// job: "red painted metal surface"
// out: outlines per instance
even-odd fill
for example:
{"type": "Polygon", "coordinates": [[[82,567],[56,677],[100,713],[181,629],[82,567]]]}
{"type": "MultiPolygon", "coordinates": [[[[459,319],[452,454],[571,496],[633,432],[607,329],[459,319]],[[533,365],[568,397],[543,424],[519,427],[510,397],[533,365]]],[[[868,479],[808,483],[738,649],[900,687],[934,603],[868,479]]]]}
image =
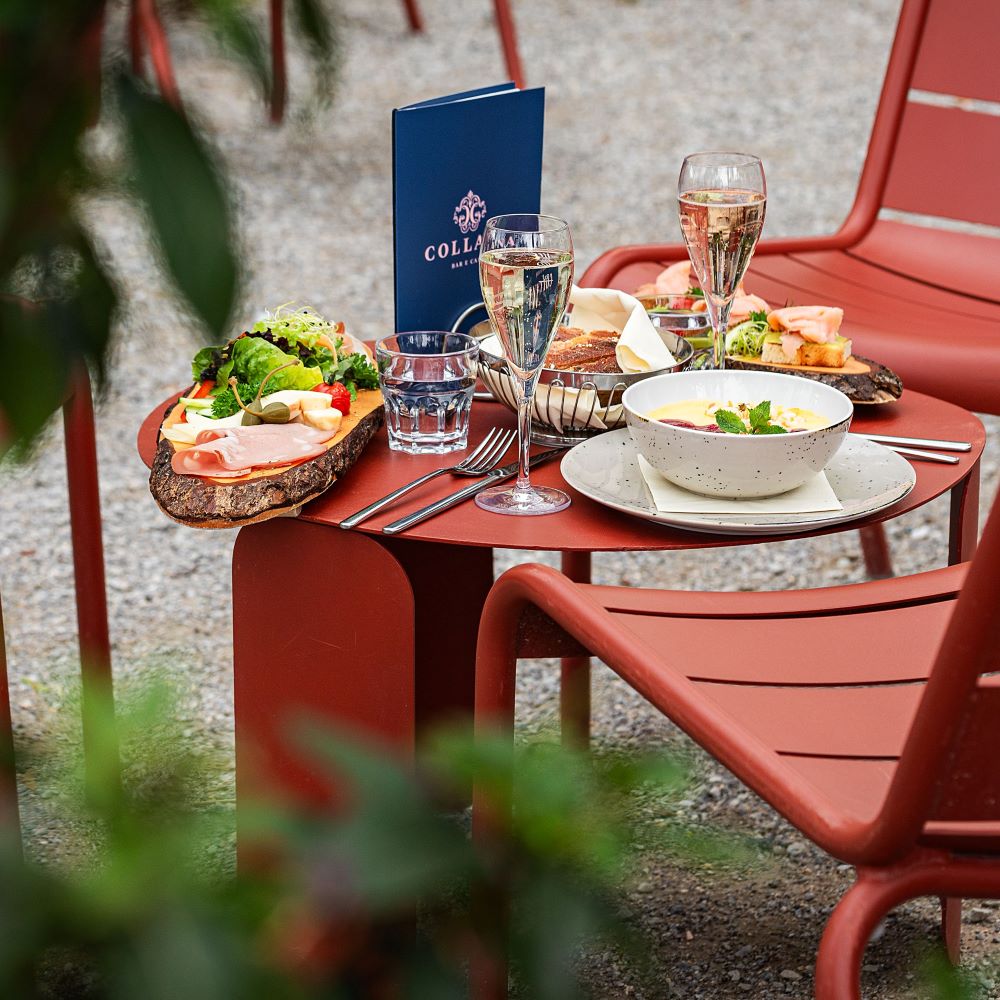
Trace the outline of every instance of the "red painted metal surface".
{"type": "Polygon", "coordinates": [[[526,86],[524,74],[516,37],[516,33],[513,15],[510,8],[509,0],[494,0],[494,9],[497,26],[500,37],[508,75],[518,88],[522,89],[526,86]]]}
{"type": "MultiPolygon", "coordinates": [[[[497,581],[484,608],[477,655],[476,731],[512,734],[514,677],[517,659],[528,647],[538,656],[554,624],[609,666],[820,847],[859,868],[859,880],[832,919],[818,960],[817,997],[856,998],[861,955],[871,929],[892,905],[919,894],[946,897],[942,923],[951,954],[957,954],[960,897],[1000,896],[1000,780],[995,763],[995,735],[1000,724],[1000,681],[994,675],[1000,628],[994,600],[1000,581],[1000,499],[973,561],[903,579],[838,588],[759,594],[649,591],[575,584],[552,569],[537,565],[516,566],[497,581]],[[538,621],[540,613],[549,623],[537,636],[526,636],[524,622],[538,621]],[[981,854],[973,879],[962,852],[981,854]]],[[[496,809],[486,802],[487,832],[496,809]]]]}
{"type": "Polygon", "coordinates": [[[412,32],[419,33],[424,30],[424,21],[417,0],[403,0],[404,9],[406,14],[409,27],[412,32]]]}
{"type": "Polygon", "coordinates": [[[129,37],[132,50],[132,63],[141,65],[141,45],[144,40],[148,46],[154,72],[160,92],[166,101],[179,108],[181,103],[172,64],[169,43],[162,20],[154,0],[132,0],[133,6],[130,16],[134,18],[134,24],[129,27],[129,37]]]}
{"type": "Polygon", "coordinates": [[[96,439],[90,381],[85,369],[81,367],[75,375],[72,392],[64,407],[64,433],[78,626],[78,638],[82,672],[86,683],[84,690],[84,749],[89,767],[92,763],[88,750],[99,744],[107,744],[107,738],[93,731],[94,727],[107,726],[114,715],[111,655],[106,594],[96,439]]]}
{"type": "MultiPolygon", "coordinates": [[[[573,505],[557,515],[529,518],[497,517],[468,502],[407,531],[406,540],[464,546],[571,552],[677,550],[770,542],[775,538],[710,535],[676,530],[608,510],[572,490],[573,505]]],[[[897,404],[857,408],[852,426],[856,431],[921,437],[934,436],[972,442],[974,448],[954,466],[917,463],[917,484],[909,496],[866,524],[899,516],[958,486],[976,471],[986,435],[979,419],[961,407],[908,390],[897,404]]],[[[440,465],[440,456],[411,456],[389,450],[383,429],[372,442],[361,461],[338,483],[302,511],[301,518],[315,524],[338,525],[342,518],[400,486],[440,465]]],[[[452,479],[435,481],[359,526],[358,531],[380,537],[382,526],[455,490],[452,479]]],[[[493,426],[514,427],[514,415],[497,403],[476,403],[472,411],[470,440],[477,440],[493,426]]],[[[156,435],[165,409],[176,397],[171,397],[149,415],[138,434],[138,451],[148,467],[155,451],[156,435]]],[[[554,461],[532,472],[532,478],[545,485],[567,488],[554,461]]]]}
{"type": "Polygon", "coordinates": [[[884,207],[1000,226],[1000,200],[996,196],[995,178],[1000,170],[1000,117],[959,108],[909,103],[906,108],[883,200],[884,207]],[[954,156],[941,156],[942,149],[954,151],[954,156]]]}
{"type": "Polygon", "coordinates": [[[315,804],[328,803],[335,788],[327,769],[302,747],[302,725],[314,719],[396,751],[405,759],[412,755],[414,732],[414,596],[404,569],[381,544],[357,534],[338,533],[294,519],[282,518],[241,530],[234,549],[233,574],[237,794],[241,804],[263,796],[278,800],[292,798],[315,804]],[[274,587],[276,565],[288,567],[280,587],[274,587]]]}
{"type": "Polygon", "coordinates": [[[967,98],[1000,101],[1000,76],[996,71],[995,41],[1000,35],[1000,6],[993,0],[963,0],[960,8],[948,0],[933,0],[927,17],[926,40],[921,47],[912,82],[914,87],[922,90],[967,98]]]}
{"type": "MultiPolygon", "coordinates": [[[[591,713],[591,662],[588,656],[562,657],[560,673],[560,715],[562,740],[565,745],[578,748],[585,748],[589,745],[591,713]]],[[[561,564],[563,573],[571,580],[581,583],[591,583],[591,552],[562,552],[561,564]]]]}

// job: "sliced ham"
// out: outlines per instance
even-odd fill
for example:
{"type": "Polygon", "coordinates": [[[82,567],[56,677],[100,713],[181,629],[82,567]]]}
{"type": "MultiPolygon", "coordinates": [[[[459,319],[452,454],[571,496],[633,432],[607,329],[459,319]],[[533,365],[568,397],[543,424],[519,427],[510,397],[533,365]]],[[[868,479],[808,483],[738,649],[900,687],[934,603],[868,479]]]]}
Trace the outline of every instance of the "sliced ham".
{"type": "Polygon", "coordinates": [[[768,324],[772,329],[798,334],[802,339],[815,343],[832,343],[837,340],[843,317],[843,310],[837,307],[823,306],[794,306],[772,311],[768,316],[768,324]]]}
{"type": "Polygon", "coordinates": [[[288,465],[314,458],[324,453],[326,442],[336,435],[337,430],[321,430],[294,422],[283,424],[268,424],[210,429],[200,431],[192,448],[176,451],[172,459],[172,469],[176,474],[229,478],[245,475],[254,470],[288,465]]]}

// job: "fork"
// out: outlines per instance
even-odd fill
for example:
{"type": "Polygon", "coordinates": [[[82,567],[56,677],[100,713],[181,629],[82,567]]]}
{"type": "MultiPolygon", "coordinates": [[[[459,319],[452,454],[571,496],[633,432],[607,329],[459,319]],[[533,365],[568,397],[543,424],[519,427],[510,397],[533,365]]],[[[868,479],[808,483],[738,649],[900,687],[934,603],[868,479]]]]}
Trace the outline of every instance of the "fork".
{"type": "Polygon", "coordinates": [[[480,444],[462,461],[454,466],[437,469],[397,489],[378,500],[343,519],[339,524],[342,529],[351,529],[410,491],[439,476],[449,473],[463,476],[478,477],[485,475],[495,468],[508,450],[516,435],[515,430],[504,430],[494,427],[484,438],[480,444]]]}

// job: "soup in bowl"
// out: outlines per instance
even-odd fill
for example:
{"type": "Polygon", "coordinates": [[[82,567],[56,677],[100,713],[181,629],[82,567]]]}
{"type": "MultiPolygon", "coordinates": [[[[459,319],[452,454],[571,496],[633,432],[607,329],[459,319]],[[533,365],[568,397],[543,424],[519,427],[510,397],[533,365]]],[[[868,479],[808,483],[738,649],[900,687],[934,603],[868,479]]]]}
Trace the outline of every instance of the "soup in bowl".
{"type": "Polygon", "coordinates": [[[743,371],[693,371],[656,376],[631,386],[622,396],[626,420],[638,452],[669,481],[699,494],[736,498],[757,498],[775,495],[797,488],[823,469],[839,449],[849,428],[854,406],[845,394],[832,387],[794,375],[743,371]]]}

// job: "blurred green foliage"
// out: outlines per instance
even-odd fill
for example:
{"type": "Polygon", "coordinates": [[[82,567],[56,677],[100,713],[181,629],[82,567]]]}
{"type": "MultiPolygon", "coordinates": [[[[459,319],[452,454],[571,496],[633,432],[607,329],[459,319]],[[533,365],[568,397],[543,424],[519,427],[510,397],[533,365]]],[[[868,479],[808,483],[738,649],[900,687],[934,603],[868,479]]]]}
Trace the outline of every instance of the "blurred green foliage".
{"type": "MultiPolygon", "coordinates": [[[[84,775],[71,733],[21,753],[35,824],[59,827],[60,862],[25,862],[15,842],[0,843],[0,997],[82,996],[98,998],[332,998],[394,996],[448,1000],[466,996],[465,965],[473,949],[497,949],[506,923],[501,910],[472,913],[476,902],[511,899],[510,952],[521,995],[552,1000],[586,995],[577,971],[585,949],[610,942],[640,970],[646,956],[636,931],[621,909],[621,890],[658,837],[673,852],[669,834],[636,816],[637,795],[648,814],[653,795],[666,809],[685,789],[685,772],[674,761],[655,755],[632,760],[582,755],[545,742],[516,746],[448,731],[438,735],[416,771],[387,755],[313,724],[303,729],[303,749],[350,790],[350,808],[336,813],[257,804],[240,817],[241,837],[264,850],[270,862],[232,873],[233,815],[224,772],[227,754],[205,753],[178,722],[168,686],[150,683],[140,696],[119,699],[118,725],[123,781],[94,783],[84,775]],[[503,831],[475,843],[469,838],[467,812],[459,807],[473,773],[497,802],[509,795],[513,818],[503,831]]],[[[114,739],[98,743],[113,767],[114,739]]]]}
{"type": "MultiPolygon", "coordinates": [[[[125,6],[97,0],[5,0],[0,6],[0,410],[4,417],[3,448],[29,443],[64,400],[75,367],[88,365],[100,386],[105,379],[111,327],[122,304],[114,274],[80,216],[84,198],[100,191],[126,192],[148,218],[161,265],[212,340],[223,340],[238,290],[239,264],[233,238],[233,219],[223,169],[191,119],[131,74],[121,55],[101,55],[105,18],[125,6]],[[85,137],[100,113],[102,121],[120,133],[122,156],[109,166],[95,164],[87,155],[85,137]]],[[[265,97],[271,88],[267,45],[242,0],[191,0],[192,12],[217,34],[226,52],[247,68],[265,97]]],[[[335,24],[318,0],[295,0],[290,7],[291,20],[313,62],[319,92],[330,93],[337,42],[335,24]]]]}

